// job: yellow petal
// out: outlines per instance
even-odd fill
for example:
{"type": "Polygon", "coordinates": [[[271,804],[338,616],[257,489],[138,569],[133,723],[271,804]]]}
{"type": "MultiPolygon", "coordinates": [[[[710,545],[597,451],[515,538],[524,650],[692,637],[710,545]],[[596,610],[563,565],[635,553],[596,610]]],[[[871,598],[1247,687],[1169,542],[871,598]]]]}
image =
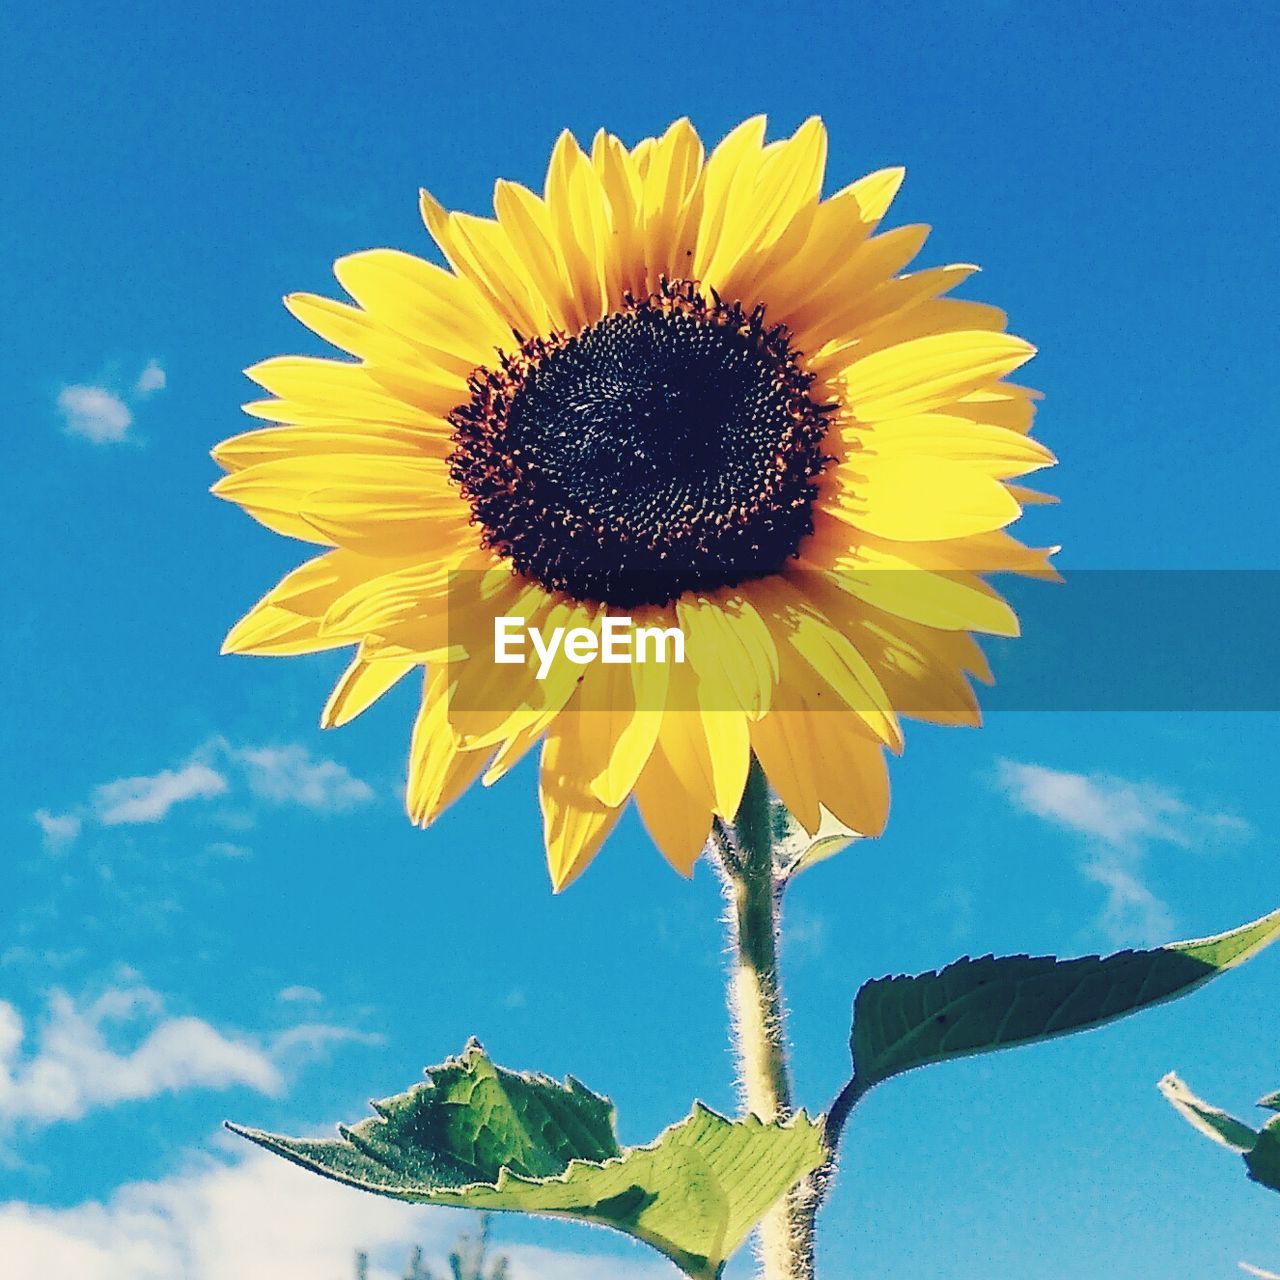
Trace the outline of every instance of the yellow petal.
{"type": "Polygon", "coordinates": [[[472,283],[507,327],[528,335],[545,331],[549,324],[549,315],[545,304],[538,295],[505,231],[497,222],[461,214],[449,214],[426,191],[420,192],[420,207],[425,225],[456,272],[472,283]]]}
{"type": "Polygon", "coordinates": [[[755,188],[745,199],[738,200],[727,210],[719,244],[706,268],[703,283],[730,298],[755,298],[756,283],[766,271],[773,255],[789,260],[804,242],[820,196],[827,151],[827,134],[819,117],[809,117],[791,138],[770,152],[761,164],[755,188]]]}
{"type": "Polygon", "coordinates": [[[1048,494],[1019,485],[1007,485],[1008,491],[1022,506],[1039,505],[1056,505],[1059,501],[1057,496],[1048,494]]]}
{"type": "Polygon", "coordinates": [[[322,712],[321,723],[323,728],[338,727],[354,719],[385,693],[418,664],[414,661],[395,658],[369,659],[363,651],[353,661],[336,685],[322,712]]]}
{"type": "Polygon", "coordinates": [[[644,151],[639,148],[633,153],[641,178],[642,261],[646,269],[643,290],[652,291],[658,287],[660,277],[687,278],[693,274],[692,266],[701,215],[705,177],[703,146],[688,119],[681,119],[672,124],[663,136],[644,151]]]}
{"type": "MultiPolygon", "coordinates": [[[[770,782],[790,812],[812,836],[822,823],[821,802],[831,807],[833,776],[845,777],[852,767],[881,757],[879,740],[858,712],[830,703],[829,688],[808,663],[785,641],[785,629],[779,626],[783,687],[778,697],[786,702],[751,726],[752,744],[770,782]]],[[[859,779],[853,779],[849,790],[863,802],[857,811],[864,824],[855,829],[865,832],[874,829],[874,806],[864,803],[872,791],[859,779]]],[[[838,807],[848,811],[848,801],[838,807]]]]}
{"type": "Polygon", "coordinates": [[[848,631],[859,651],[866,655],[898,714],[935,723],[973,727],[981,723],[981,714],[970,684],[946,644],[948,637],[965,634],[941,632],[863,607],[860,615],[848,631]]]}
{"type": "Polygon", "coordinates": [[[449,481],[446,468],[439,459],[327,454],[265,462],[225,476],[212,487],[213,494],[238,504],[266,525],[312,541],[329,540],[370,555],[407,557],[416,547],[429,546],[446,530],[457,541],[469,517],[469,509],[449,481]]]}
{"type": "Polygon", "coordinates": [[[352,643],[351,638],[318,636],[318,620],[301,616],[273,606],[260,604],[242,618],[228,634],[223,643],[221,652],[265,656],[292,656],[340,647],[352,643]]]}
{"type": "Polygon", "coordinates": [[[901,730],[893,705],[871,666],[850,640],[819,618],[802,616],[795,619],[788,635],[788,640],[836,695],[836,701],[827,700],[828,705],[845,706],[859,714],[880,739],[896,751],[902,748],[901,730]]]}
{"type": "Polygon", "coordinates": [[[212,452],[213,459],[226,471],[240,471],[259,463],[323,453],[372,454],[412,458],[425,456],[445,458],[453,448],[449,426],[441,420],[433,423],[425,418],[420,426],[373,425],[353,422],[326,424],[269,427],[242,433],[220,443],[212,452]]]}
{"type": "Polygon", "coordinates": [[[222,653],[291,654],[317,651],[352,642],[350,638],[319,638],[319,622],[330,602],[347,590],[367,572],[366,563],[344,552],[331,552],[308,561],[292,571],[273,588],[231,629],[223,643],[222,653]]]}
{"type": "Polygon", "coordinates": [[[891,419],[868,427],[856,426],[846,430],[846,438],[859,444],[869,453],[881,458],[912,458],[924,456],[954,461],[981,468],[985,474],[1000,479],[1012,478],[1055,463],[1055,456],[1042,445],[1023,434],[1007,428],[940,413],[891,419]]]}
{"type": "Polygon", "coordinates": [[[850,260],[880,221],[901,184],[905,170],[896,168],[878,171],[852,184],[816,207],[805,241],[791,261],[775,261],[757,283],[760,298],[766,300],[771,318],[788,324],[795,331],[795,311],[850,260]]]}
{"type": "Polygon", "coordinates": [[[839,588],[890,614],[943,630],[973,631],[1013,637],[1019,633],[1018,619],[1008,604],[975,574],[961,571],[936,571],[920,566],[911,559],[912,546],[904,543],[896,552],[879,545],[862,544],[831,578],[839,588]]]}
{"type": "Polygon", "coordinates": [[[527,271],[534,280],[547,306],[552,325],[562,328],[579,328],[579,311],[574,294],[572,275],[560,252],[549,211],[543,201],[525,187],[508,181],[500,181],[495,185],[494,206],[500,223],[521,255],[527,271]]]}
{"type": "Polygon", "coordinates": [[[591,160],[606,202],[610,232],[605,248],[604,258],[609,297],[615,307],[625,293],[642,294],[646,292],[642,230],[643,180],[633,157],[619,139],[600,129],[593,140],[591,160]]]}
{"type": "Polygon", "coordinates": [[[392,640],[411,641],[413,647],[441,658],[448,647],[450,592],[457,557],[443,556],[427,562],[400,567],[386,573],[373,573],[338,597],[325,612],[321,627],[322,635],[380,635],[392,640]]]}
{"type": "Polygon", "coordinates": [[[352,643],[357,637],[337,635],[320,636],[320,621],[325,603],[347,587],[350,582],[331,562],[343,552],[317,557],[289,575],[260,601],[230,630],[222,645],[222,654],[233,653],[280,656],[321,651],[352,643]]]}
{"type": "Polygon", "coordinates": [[[687,877],[692,875],[694,864],[703,851],[709,836],[713,815],[709,782],[683,770],[689,759],[689,751],[681,742],[692,727],[701,738],[701,727],[694,712],[676,709],[665,716],[658,742],[636,784],[634,793],[644,825],[662,854],[677,871],[687,877]]]}
{"type": "Polygon", "coordinates": [[[778,674],[778,658],[771,633],[752,604],[741,595],[726,591],[714,598],[686,595],[676,603],[676,618],[685,637],[686,661],[697,676],[701,703],[708,710],[741,711],[754,718],[767,709],[778,674]]]}
{"type": "Polygon", "coordinates": [[[764,116],[756,116],[745,121],[728,134],[714,150],[707,162],[704,177],[702,210],[693,259],[692,278],[705,279],[707,268],[717,254],[740,251],[742,245],[728,235],[734,228],[731,214],[734,209],[747,207],[761,161],[766,122],[764,116]]]}
{"type": "Polygon", "coordinates": [[[545,199],[561,257],[572,283],[570,324],[575,330],[599,319],[610,310],[605,260],[609,235],[604,196],[594,169],[572,134],[566,129],[561,134],[552,153],[546,180],[545,199]]]}
{"type": "Polygon", "coordinates": [[[425,260],[392,249],[375,249],[346,256],[334,263],[334,273],[342,287],[367,311],[387,327],[413,341],[452,354],[474,366],[489,362],[496,348],[510,342],[510,329],[472,283],[425,260]]]}
{"type": "Polygon", "coordinates": [[[533,723],[547,723],[570,701],[579,688],[584,668],[568,660],[561,646],[543,678],[536,676],[541,664],[531,645],[526,646],[524,664],[498,664],[494,659],[494,617],[503,616],[518,618],[547,637],[556,627],[581,628],[598,634],[600,610],[596,607],[549,596],[545,589],[511,574],[508,568],[498,590],[469,609],[464,605],[450,608],[450,639],[468,649],[469,657],[458,665],[449,713],[455,730],[468,746],[493,746],[533,723]]]}
{"type": "Polygon", "coordinates": [[[540,798],[544,820],[544,835],[549,869],[554,891],[558,893],[576,878],[591,861],[621,814],[621,808],[605,806],[587,790],[585,779],[591,767],[591,738],[582,731],[586,725],[571,712],[559,717],[544,740],[540,777],[540,798]]]}
{"type": "MultiPolygon", "coordinates": [[[[961,570],[976,574],[1011,573],[1061,582],[1061,576],[1050,561],[1060,548],[1053,547],[1035,548],[1026,546],[1002,529],[963,538],[910,544],[909,561],[918,568],[936,570],[961,570]]],[[[800,560],[817,568],[840,568],[847,564],[853,554],[846,527],[837,521],[840,531],[835,537],[826,537],[819,531],[806,545],[800,560]]],[[[902,554],[902,544],[861,534],[859,541],[860,548],[874,548],[893,554],[902,554]]]]}
{"type": "Polygon", "coordinates": [[[462,550],[474,537],[466,509],[453,496],[441,495],[428,498],[407,479],[403,483],[318,489],[307,496],[301,516],[339,545],[372,557],[401,560],[422,546],[462,550]]]}
{"type": "Polygon", "coordinates": [[[455,404],[467,399],[467,378],[475,364],[445,350],[407,339],[386,327],[360,309],[315,294],[295,293],[285,297],[286,308],[302,323],[329,343],[374,365],[404,365],[429,375],[431,385],[447,386],[455,404]]]}
{"type": "Polygon", "coordinates": [[[245,406],[246,412],[278,422],[329,422],[350,420],[379,424],[415,425],[437,421],[460,402],[454,390],[424,381],[414,386],[414,398],[406,399],[392,393],[370,367],[348,362],[290,355],[262,361],[246,370],[246,375],[279,399],[275,402],[259,402],[245,406]]]}
{"type": "Polygon", "coordinates": [[[599,735],[602,745],[603,757],[590,781],[590,790],[605,806],[616,807],[625,802],[653,751],[661,725],[668,675],[667,663],[647,662],[615,666],[600,665],[588,671],[580,692],[580,714],[600,717],[606,722],[599,735]]]}
{"type": "Polygon", "coordinates": [[[856,343],[859,355],[868,348],[868,338],[873,338],[882,327],[897,320],[914,309],[957,287],[979,270],[973,264],[950,264],[945,266],[918,271],[887,280],[852,299],[847,311],[840,313],[833,322],[831,332],[845,335],[851,344],[856,343]]]}
{"type": "Polygon", "coordinates": [[[804,301],[790,309],[786,318],[793,331],[795,344],[802,350],[815,351],[827,343],[847,339],[856,329],[860,315],[868,306],[870,297],[919,253],[930,231],[926,225],[906,225],[882,234],[863,244],[827,278],[812,280],[810,291],[804,301]]]}
{"type": "Polygon", "coordinates": [[[441,674],[427,678],[423,700],[414,728],[411,743],[406,804],[410,818],[417,825],[427,826],[469,786],[484,768],[489,753],[485,751],[462,751],[448,724],[446,682],[441,674]]]}
{"type": "Polygon", "coordinates": [[[814,755],[815,779],[822,805],[848,828],[867,836],[879,836],[886,825],[889,806],[889,781],[883,749],[863,736],[853,715],[828,713],[811,716],[811,732],[822,739],[824,749],[814,755]]]}
{"type": "Polygon", "coordinates": [[[979,466],[938,457],[916,456],[895,451],[883,454],[857,451],[830,472],[820,504],[827,513],[873,535],[900,541],[926,541],[957,538],[1002,528],[1018,518],[1022,510],[1006,486],[979,466]]]}
{"type": "Polygon", "coordinates": [[[966,395],[946,406],[946,412],[950,415],[967,418],[982,423],[1001,426],[1024,434],[1030,430],[1035,412],[1035,401],[1040,398],[1040,392],[1006,382],[989,385],[966,395]]]}
{"type": "MultiPolygon", "coordinates": [[[[1008,317],[1001,308],[961,299],[937,297],[883,316],[864,328],[855,316],[852,332],[827,343],[810,357],[809,366],[818,377],[839,380],[851,363],[922,338],[972,331],[1004,334],[1008,326],[1008,317]]],[[[858,300],[858,309],[871,304],[875,294],[858,300]]]]}
{"type": "Polygon", "coordinates": [[[815,833],[820,822],[819,798],[814,766],[814,748],[822,740],[820,719],[815,723],[802,709],[775,709],[750,726],[751,744],[771,785],[788,810],[810,834],[815,833]]]}
{"type": "Polygon", "coordinates": [[[856,211],[857,220],[864,228],[873,229],[885,215],[901,187],[906,171],[902,166],[894,166],[875,171],[851,184],[826,203],[832,205],[844,198],[856,211]]]}
{"type": "Polygon", "coordinates": [[[549,718],[546,722],[529,722],[514,732],[504,741],[495,754],[482,778],[482,784],[486,787],[493,785],[514,768],[540,740],[550,722],[549,718]]]}
{"type": "Polygon", "coordinates": [[[1035,355],[1033,346],[1011,335],[979,330],[940,334],[914,339],[855,361],[842,375],[845,399],[860,420],[871,421],[928,412],[1014,370],[1035,355]]]}

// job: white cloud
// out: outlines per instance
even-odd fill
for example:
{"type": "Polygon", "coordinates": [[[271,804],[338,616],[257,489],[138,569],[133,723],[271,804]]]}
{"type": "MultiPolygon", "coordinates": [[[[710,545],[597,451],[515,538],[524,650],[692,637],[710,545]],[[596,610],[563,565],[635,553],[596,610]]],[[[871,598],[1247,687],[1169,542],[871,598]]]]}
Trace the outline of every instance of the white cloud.
{"type": "Polygon", "coordinates": [[[215,841],[206,846],[206,852],[219,857],[238,860],[247,858],[252,855],[252,851],[246,846],[227,841],[215,841]]]}
{"type": "Polygon", "coordinates": [[[58,394],[57,406],[64,419],[65,429],[69,434],[80,436],[96,444],[120,443],[126,439],[133,420],[132,412],[120,397],[105,387],[93,385],[73,385],[64,387],[58,394]]]}
{"type": "Polygon", "coordinates": [[[16,1006],[0,1000],[0,1126],[34,1128],[78,1119],[91,1110],[190,1089],[224,1089],[240,1086],[266,1094],[277,1094],[284,1085],[283,1065],[300,1054],[312,1056],[339,1042],[370,1039],[353,1029],[316,1024],[297,1025],[268,1037],[221,1031],[202,1019],[189,1016],[165,1017],[162,997],[144,986],[113,987],[92,1000],[76,1000],[63,991],[54,991],[33,1037],[16,1006]],[[133,1043],[127,1050],[112,1046],[131,1031],[133,1043]]]}
{"type": "Polygon", "coordinates": [[[312,987],[300,985],[293,985],[281,989],[277,994],[277,999],[284,1003],[321,1003],[323,999],[322,993],[312,987]]]}
{"type": "MultiPolygon", "coordinates": [[[[297,1168],[270,1154],[251,1150],[232,1161],[192,1155],[185,1170],[169,1179],[123,1185],[106,1200],[59,1208],[16,1202],[0,1205],[0,1249],[6,1280],[43,1280],[72,1275],[78,1280],[297,1280],[350,1276],[357,1248],[370,1254],[370,1280],[398,1280],[413,1242],[423,1245],[428,1264],[444,1274],[449,1245],[471,1222],[457,1211],[423,1208],[348,1189],[297,1168]]],[[[521,1246],[508,1248],[497,1242],[494,1251],[511,1257],[511,1280],[674,1280],[676,1269],[663,1262],[594,1257],[521,1246]]]]}
{"type": "Polygon", "coordinates": [[[0,1001],[0,1119],[37,1126],[79,1118],[91,1109],[191,1088],[223,1089],[239,1084],[270,1095],[283,1085],[279,1069],[263,1049],[243,1038],[225,1035],[200,1018],[160,1018],[132,1049],[121,1053],[109,1047],[105,1029],[135,1024],[143,1016],[154,1020],[163,1008],[157,996],[143,987],[112,989],[88,1004],[79,1004],[61,990],[51,995],[45,1020],[37,1032],[34,1052],[22,1053],[27,1034],[23,1019],[13,1005],[0,1001]]]}
{"type": "Polygon", "coordinates": [[[821,955],[825,949],[828,936],[828,921],[824,915],[802,908],[798,908],[789,913],[786,935],[787,946],[794,954],[794,958],[799,961],[813,959],[821,955]]]}
{"type": "Polygon", "coordinates": [[[1106,889],[1106,898],[1097,922],[1102,932],[1117,945],[1136,944],[1154,946],[1172,940],[1175,922],[1171,908],[1141,878],[1136,868],[1123,866],[1118,859],[1098,856],[1084,863],[1080,869],[1086,877],[1106,889]]]}
{"type": "MultiPolygon", "coordinates": [[[[219,737],[208,741],[183,762],[153,774],[122,778],[101,784],[92,791],[88,802],[60,815],[42,807],[32,816],[43,832],[46,850],[59,850],[73,842],[87,819],[107,827],[158,823],[166,819],[177,805],[227,796],[239,791],[276,805],[295,805],[322,814],[343,813],[376,798],[372,788],[335,760],[314,757],[302,744],[240,748],[219,737]]],[[[247,857],[251,851],[243,845],[217,840],[205,847],[211,854],[233,858],[247,857]]],[[[246,814],[246,824],[252,825],[252,817],[246,814]]]]}
{"type": "Polygon", "coordinates": [[[153,823],[165,818],[174,805],[191,800],[217,797],[228,792],[228,782],[222,774],[199,761],[192,761],[176,770],[165,769],[154,775],[120,779],[97,787],[93,794],[93,804],[99,821],[106,826],[153,823]]]}
{"type": "Polygon", "coordinates": [[[375,1033],[365,1033],[350,1028],[316,1023],[307,1023],[288,1028],[272,1037],[271,1045],[273,1056],[279,1060],[298,1054],[307,1057],[313,1057],[323,1053],[333,1045],[356,1042],[367,1045],[381,1045],[385,1038],[375,1033]]]}
{"type": "Polygon", "coordinates": [[[48,852],[60,852],[74,842],[81,830],[81,820],[75,813],[55,814],[41,808],[32,816],[42,831],[44,847],[48,852]]]}
{"type": "Polygon", "coordinates": [[[137,396],[144,398],[164,389],[167,384],[167,376],[165,371],[156,359],[152,359],[144,366],[137,379],[134,386],[134,391],[137,396]]]}
{"type": "Polygon", "coordinates": [[[234,754],[246,767],[250,789],[258,796],[278,804],[294,804],[320,812],[342,812],[374,799],[374,793],[367,783],[355,777],[341,764],[328,759],[315,760],[303,745],[293,744],[281,747],[242,748],[234,754]]]}
{"type": "Polygon", "coordinates": [[[1009,760],[998,761],[1000,784],[1016,807],[1085,838],[1085,856],[1079,867],[1083,875],[1106,890],[1106,898],[1097,924],[1115,944],[1153,945],[1167,940],[1174,923],[1171,909],[1149,886],[1143,876],[1149,847],[1157,842],[1182,847],[1210,843],[1226,835],[1248,834],[1249,824],[1231,813],[1196,810],[1170,789],[1101,774],[1072,773],[1009,760]]]}

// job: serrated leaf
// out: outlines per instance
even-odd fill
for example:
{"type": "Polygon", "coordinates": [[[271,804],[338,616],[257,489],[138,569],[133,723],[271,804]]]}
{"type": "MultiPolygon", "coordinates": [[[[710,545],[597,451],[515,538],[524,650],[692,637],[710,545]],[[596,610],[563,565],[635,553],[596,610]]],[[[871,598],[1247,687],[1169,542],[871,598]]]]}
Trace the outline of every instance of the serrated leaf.
{"type": "Polygon", "coordinates": [[[881,979],[865,984],[856,997],[851,1045],[857,1082],[861,1092],[894,1075],[930,1063],[1022,1045],[1096,1027],[1142,1009],[1183,995],[1244,961],[1280,936],[1279,910],[1245,926],[1213,937],[1170,944],[1160,948],[1065,960],[1025,956],[964,958],[938,972],[881,979]]]}
{"type": "Polygon", "coordinates": [[[712,1280],[772,1204],[824,1159],[821,1126],[802,1114],[786,1126],[767,1125],[753,1117],[733,1122],[698,1104],[686,1120],[669,1128],[649,1146],[621,1149],[614,1133],[612,1104],[572,1079],[565,1083],[496,1067],[474,1040],[460,1057],[428,1070],[428,1082],[373,1105],[378,1115],[340,1129],[341,1139],[295,1139],[231,1125],[233,1131],[300,1165],[346,1184],[403,1200],[479,1210],[523,1212],[576,1219],[623,1231],[655,1247],[697,1280],[712,1280]]]}

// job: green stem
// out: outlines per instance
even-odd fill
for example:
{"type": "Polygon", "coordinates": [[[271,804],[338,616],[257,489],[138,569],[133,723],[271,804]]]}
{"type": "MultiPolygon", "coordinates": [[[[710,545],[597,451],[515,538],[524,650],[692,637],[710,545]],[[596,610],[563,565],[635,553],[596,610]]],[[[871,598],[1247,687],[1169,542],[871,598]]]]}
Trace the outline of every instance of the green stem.
{"type": "MultiPolygon", "coordinates": [[[[779,925],[783,881],[775,869],[772,809],[767,783],[758,763],[753,759],[741,806],[731,827],[718,823],[715,838],[727,900],[734,964],[729,984],[741,1092],[744,1108],[766,1122],[790,1120],[793,1110],[785,1028],[785,1009],[778,962],[779,925]]],[[[815,1187],[807,1180],[798,1185],[762,1222],[760,1230],[761,1280],[814,1280],[814,1241],[815,1187]]]]}

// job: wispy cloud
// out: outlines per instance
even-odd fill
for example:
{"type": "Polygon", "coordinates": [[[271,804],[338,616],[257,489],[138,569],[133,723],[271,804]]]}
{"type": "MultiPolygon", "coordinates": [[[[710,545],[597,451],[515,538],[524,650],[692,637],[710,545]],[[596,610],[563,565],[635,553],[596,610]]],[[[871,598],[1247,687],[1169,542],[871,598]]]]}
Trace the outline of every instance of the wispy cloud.
{"type": "Polygon", "coordinates": [[[163,390],[167,384],[167,376],[164,369],[157,360],[151,359],[144,367],[136,379],[134,386],[134,394],[144,398],[163,390]]]}
{"type": "Polygon", "coordinates": [[[824,915],[798,907],[789,914],[786,940],[794,958],[801,961],[817,958],[824,952],[828,938],[828,920],[824,915]]]}
{"type": "Polygon", "coordinates": [[[284,1083],[283,1068],[300,1053],[311,1057],[338,1043],[368,1037],[347,1027],[303,1023],[265,1037],[221,1030],[197,1016],[166,1016],[164,999],[151,989],[136,984],[114,987],[91,999],[75,999],[64,991],[54,991],[33,1032],[15,1006],[0,1000],[0,1126],[30,1129],[78,1119],[92,1110],[192,1089],[218,1090],[241,1086],[266,1094],[278,1094],[284,1083]],[[115,1047],[132,1038],[132,1048],[115,1047]]]}
{"type": "Polygon", "coordinates": [[[133,415],[128,405],[116,394],[106,387],[94,385],[71,385],[62,388],[57,397],[57,407],[63,418],[66,433],[84,438],[95,444],[121,443],[125,440],[133,421],[133,415]]]}
{"type": "Polygon", "coordinates": [[[243,845],[228,841],[213,841],[206,846],[206,852],[220,858],[235,859],[243,859],[251,856],[251,850],[243,845]]]}
{"type": "Polygon", "coordinates": [[[41,830],[46,851],[57,853],[68,847],[78,837],[81,827],[81,819],[73,813],[61,814],[54,814],[45,809],[39,809],[32,817],[41,830]]]}
{"type": "Polygon", "coordinates": [[[92,802],[98,821],[105,826],[144,824],[162,821],[174,806],[186,801],[211,798],[223,795],[229,790],[228,780],[220,773],[200,761],[192,761],[177,769],[165,769],[154,775],[126,778],[100,785],[93,793],[92,802]]]}
{"type": "Polygon", "coordinates": [[[131,432],[134,422],[133,405],[148,399],[166,387],[167,379],[165,370],[154,358],[146,364],[126,392],[102,383],[82,383],[63,386],[56,397],[56,407],[68,434],[85,439],[96,445],[120,444],[132,439],[131,432]]]}
{"type": "MultiPolygon", "coordinates": [[[[186,760],[152,774],[117,779],[95,786],[87,802],[61,814],[42,807],[32,817],[43,833],[45,848],[53,852],[63,850],[78,837],[86,821],[105,827],[159,823],[169,817],[176,806],[241,794],[278,806],[298,806],[320,814],[343,813],[374,800],[374,789],[336,761],[315,757],[301,744],[241,748],[220,737],[205,743],[186,760]]],[[[219,856],[244,857],[246,848],[222,840],[208,847],[219,856]]]]}
{"type": "Polygon", "coordinates": [[[1016,807],[1084,838],[1080,872],[1107,892],[1097,924],[1115,944],[1152,945],[1167,939],[1174,923],[1171,909],[1146,882],[1145,867],[1150,846],[1161,843],[1187,848],[1250,832],[1248,824],[1234,814],[1193,808],[1171,789],[1101,774],[1074,773],[1008,760],[998,761],[999,782],[1016,807]]]}
{"type": "Polygon", "coordinates": [[[320,1003],[324,1000],[322,993],[314,988],[302,985],[292,985],[281,989],[277,994],[277,1000],[283,1003],[320,1003]]]}
{"type": "MultiPolygon", "coordinates": [[[[370,1254],[370,1280],[395,1280],[403,1274],[411,1242],[421,1243],[431,1267],[446,1272],[449,1243],[469,1224],[466,1217],[350,1191],[262,1152],[250,1151],[231,1160],[192,1154],[184,1170],[167,1179],[125,1185],[103,1202],[91,1201],[64,1208],[15,1201],[0,1206],[0,1254],[5,1260],[5,1274],[24,1278],[73,1276],[82,1280],[236,1280],[268,1275],[273,1280],[314,1280],[320,1276],[349,1274],[356,1248],[370,1254]]],[[[675,1269],[659,1261],[634,1261],[499,1244],[499,1251],[510,1255],[512,1280],[669,1280],[675,1269]]]]}
{"type": "Polygon", "coordinates": [[[304,746],[294,744],[289,746],[232,749],[232,754],[246,769],[250,788],[257,796],[277,804],[294,804],[322,813],[345,811],[371,801],[375,797],[372,788],[334,760],[315,760],[304,746]]]}

